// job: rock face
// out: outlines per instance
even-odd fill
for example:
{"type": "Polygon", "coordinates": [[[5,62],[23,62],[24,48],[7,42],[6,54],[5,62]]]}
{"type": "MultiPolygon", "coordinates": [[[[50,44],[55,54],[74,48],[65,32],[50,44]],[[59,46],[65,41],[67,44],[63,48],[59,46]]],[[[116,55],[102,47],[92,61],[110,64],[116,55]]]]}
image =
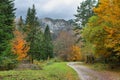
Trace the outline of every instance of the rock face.
{"type": "Polygon", "coordinates": [[[48,25],[52,34],[54,35],[51,35],[55,38],[59,33],[61,31],[68,31],[72,30],[73,26],[73,21],[71,20],[65,21],[67,20],[61,19],[54,19],[48,18],[44,18],[39,20],[41,25],[42,30],[44,31],[45,27],[48,25]]]}
{"type": "MultiPolygon", "coordinates": [[[[73,27],[73,20],[69,20],[67,21],[63,19],[59,19],[45,18],[41,18],[43,19],[39,19],[40,25],[41,28],[44,33],[44,31],[47,25],[49,26],[50,30],[51,34],[52,32],[52,37],[55,38],[56,38],[60,31],[72,31],[73,27]]],[[[18,23],[20,19],[21,18],[17,18],[16,20],[15,18],[16,25],[16,29],[19,29],[18,23]]]]}

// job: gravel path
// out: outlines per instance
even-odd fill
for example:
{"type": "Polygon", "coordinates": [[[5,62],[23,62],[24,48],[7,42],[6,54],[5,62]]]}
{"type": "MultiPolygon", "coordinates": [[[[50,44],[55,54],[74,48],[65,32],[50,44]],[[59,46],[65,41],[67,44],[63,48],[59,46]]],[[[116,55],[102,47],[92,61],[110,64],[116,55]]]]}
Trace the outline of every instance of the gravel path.
{"type": "Polygon", "coordinates": [[[67,64],[74,69],[78,74],[80,78],[80,80],[120,80],[120,75],[109,71],[96,71],[89,68],[83,65],[80,65],[80,62],[71,62],[67,64]],[[78,65],[78,63],[79,63],[79,64],[78,65]]]}

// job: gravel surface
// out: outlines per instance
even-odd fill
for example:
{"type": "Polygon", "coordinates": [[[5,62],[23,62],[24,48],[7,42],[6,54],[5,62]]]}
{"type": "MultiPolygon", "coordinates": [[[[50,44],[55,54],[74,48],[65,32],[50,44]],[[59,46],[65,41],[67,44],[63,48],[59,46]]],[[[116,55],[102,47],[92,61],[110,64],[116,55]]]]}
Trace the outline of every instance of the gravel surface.
{"type": "Polygon", "coordinates": [[[74,69],[78,74],[78,75],[80,78],[80,80],[120,80],[120,72],[118,75],[116,72],[106,71],[99,71],[93,70],[88,67],[84,66],[85,65],[80,64],[81,62],[69,62],[68,65],[74,69]],[[78,63],[79,63],[79,64],[78,64],[78,63]]]}

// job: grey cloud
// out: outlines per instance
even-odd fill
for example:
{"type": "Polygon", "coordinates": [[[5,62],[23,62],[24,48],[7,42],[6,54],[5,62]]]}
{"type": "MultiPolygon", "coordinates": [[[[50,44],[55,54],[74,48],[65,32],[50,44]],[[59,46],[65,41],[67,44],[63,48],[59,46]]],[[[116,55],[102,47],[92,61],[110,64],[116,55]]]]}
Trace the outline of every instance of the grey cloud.
{"type": "Polygon", "coordinates": [[[76,12],[76,9],[78,5],[69,7],[67,7],[63,5],[60,6],[62,7],[56,7],[53,11],[47,12],[44,10],[43,10],[42,6],[48,1],[50,0],[15,0],[15,7],[17,8],[16,13],[16,17],[23,16],[25,19],[25,15],[26,17],[28,7],[32,7],[32,6],[34,3],[37,11],[37,16],[41,18],[47,17],[59,19],[59,18],[62,19],[67,19],[67,20],[75,17],[73,16],[76,12]]]}

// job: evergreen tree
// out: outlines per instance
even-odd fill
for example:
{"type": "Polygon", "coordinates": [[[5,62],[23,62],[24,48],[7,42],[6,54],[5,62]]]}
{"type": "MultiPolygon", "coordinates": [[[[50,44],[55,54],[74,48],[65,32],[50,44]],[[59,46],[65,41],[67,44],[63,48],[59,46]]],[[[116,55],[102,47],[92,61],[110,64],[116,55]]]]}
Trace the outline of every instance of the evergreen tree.
{"type": "Polygon", "coordinates": [[[45,59],[54,57],[53,56],[53,47],[51,35],[50,30],[48,25],[47,24],[44,34],[44,47],[43,45],[44,49],[44,55],[43,58],[45,59]]]}
{"type": "Polygon", "coordinates": [[[18,20],[16,27],[16,29],[22,32],[23,33],[24,33],[24,29],[25,25],[23,21],[22,16],[20,16],[20,18],[18,20]]]}
{"type": "Polygon", "coordinates": [[[25,21],[26,25],[30,24],[31,16],[31,10],[32,9],[28,8],[26,19],[26,23],[25,21]]]}
{"type": "Polygon", "coordinates": [[[85,27],[85,25],[88,21],[89,18],[94,15],[94,13],[92,9],[94,9],[92,8],[96,6],[96,0],[86,0],[84,1],[81,3],[80,2],[80,6],[78,6],[77,10],[77,14],[74,16],[76,17],[75,22],[75,29],[74,27],[75,35],[77,35],[79,37],[77,41],[78,43],[81,39],[83,41],[81,37],[81,30],[80,32],[81,28],[85,27]]]}
{"type": "Polygon", "coordinates": [[[28,41],[30,43],[30,47],[29,54],[27,55],[31,56],[31,61],[33,64],[33,59],[35,59],[37,54],[35,51],[36,49],[36,37],[39,29],[39,25],[38,18],[36,16],[36,12],[34,4],[31,10],[29,7],[26,19],[26,23],[24,24],[26,24],[25,31],[27,35],[27,43],[28,41]]]}
{"type": "MultiPolygon", "coordinates": [[[[11,48],[10,41],[13,37],[13,31],[12,33],[13,27],[13,22],[15,17],[14,14],[15,9],[14,6],[13,0],[0,0],[0,62],[4,61],[5,60],[9,59],[14,56],[11,54],[11,48]]],[[[2,64],[1,62],[0,64],[2,64]]]]}
{"type": "Polygon", "coordinates": [[[81,3],[80,2],[80,6],[78,6],[77,10],[77,14],[74,16],[76,17],[75,21],[77,25],[77,26],[82,27],[84,27],[86,23],[87,23],[89,18],[94,15],[93,10],[92,10],[94,6],[95,8],[95,5],[96,1],[94,0],[86,0],[84,1],[81,3]]]}
{"type": "Polygon", "coordinates": [[[44,55],[44,46],[43,48],[44,44],[44,41],[43,36],[44,36],[42,31],[40,30],[42,29],[37,29],[40,31],[37,31],[35,38],[35,42],[34,46],[35,44],[34,49],[35,55],[33,55],[35,59],[39,60],[43,59],[44,55]]]}
{"type": "Polygon", "coordinates": [[[7,53],[11,52],[7,50],[10,50],[10,46],[9,41],[13,38],[12,29],[13,31],[13,26],[14,16],[15,18],[14,13],[14,9],[15,11],[13,1],[7,0],[2,1],[4,0],[0,1],[0,55],[2,55],[6,53],[7,53]]]}

